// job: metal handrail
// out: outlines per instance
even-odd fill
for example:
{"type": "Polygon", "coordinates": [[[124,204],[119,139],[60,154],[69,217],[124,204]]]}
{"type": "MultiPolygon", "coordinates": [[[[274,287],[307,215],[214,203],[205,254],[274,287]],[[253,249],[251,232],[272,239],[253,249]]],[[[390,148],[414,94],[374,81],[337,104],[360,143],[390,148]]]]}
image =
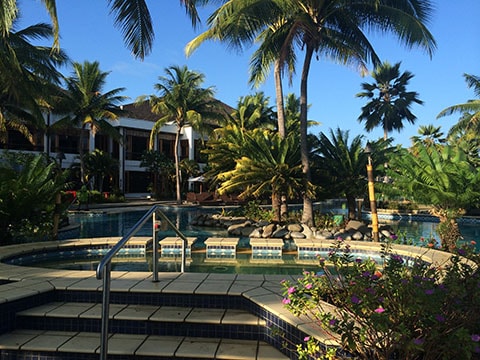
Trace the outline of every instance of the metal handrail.
{"type": "Polygon", "coordinates": [[[111,279],[111,261],[117,254],[122,247],[126,244],[149,219],[151,215],[153,224],[152,229],[153,251],[152,250],[153,264],[153,282],[158,282],[158,265],[159,255],[158,242],[156,236],[156,217],[157,213],[182,240],[181,272],[185,272],[186,262],[186,249],[188,246],[188,240],[163,212],[159,210],[159,205],[154,205],[151,209],[147,211],[143,217],[116,243],[102,259],[97,267],[96,274],[97,279],[102,280],[103,278],[102,297],[101,329],[100,350],[100,360],[106,360],[108,351],[108,331],[111,279]]]}

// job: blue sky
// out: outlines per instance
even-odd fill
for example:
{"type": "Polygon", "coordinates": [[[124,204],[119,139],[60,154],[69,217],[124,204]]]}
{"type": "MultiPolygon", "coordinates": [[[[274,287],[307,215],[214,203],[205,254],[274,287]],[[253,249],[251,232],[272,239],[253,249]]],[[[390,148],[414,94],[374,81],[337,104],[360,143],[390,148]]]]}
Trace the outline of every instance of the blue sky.
{"type": "MultiPolygon", "coordinates": [[[[172,65],[184,65],[205,75],[205,86],[215,86],[217,98],[234,107],[240,97],[262,90],[275,104],[273,81],[271,77],[259,89],[253,89],[247,84],[250,55],[254,49],[248,49],[242,54],[230,51],[220,43],[206,42],[189,58],[185,57],[184,48],[187,43],[202,31],[202,27],[194,30],[178,0],[152,0],[148,2],[154,23],[156,35],[153,51],[144,61],[134,59],[124,45],[120,31],[113,26],[113,17],[109,15],[106,0],[83,0],[79,1],[57,0],[58,14],[60,22],[61,46],[75,62],[99,61],[102,70],[110,72],[105,90],[121,87],[127,88],[123,93],[134,101],[137,96],[155,94],[153,86],[164,73],[164,69],[172,65]]],[[[475,98],[472,90],[468,89],[462,75],[466,73],[480,75],[480,29],[477,16],[480,12],[480,0],[433,0],[435,8],[429,27],[437,42],[438,47],[432,58],[419,49],[408,50],[390,36],[376,36],[372,41],[381,59],[391,63],[402,62],[401,71],[411,71],[415,76],[409,84],[409,90],[416,91],[424,102],[424,106],[416,105],[412,109],[418,119],[415,125],[406,125],[403,131],[390,134],[396,142],[408,147],[411,137],[417,135],[418,126],[431,124],[442,127],[444,133],[458,120],[457,115],[437,120],[436,115],[446,107],[475,98]]],[[[351,138],[359,134],[364,134],[367,140],[373,140],[383,136],[381,128],[367,134],[357,119],[365,100],[354,97],[361,90],[360,83],[373,81],[369,76],[362,78],[355,70],[321,60],[313,60],[309,80],[309,118],[322,124],[309,129],[313,133],[327,132],[338,127],[350,131],[351,138]]],[[[20,0],[21,20],[20,27],[39,22],[49,22],[49,18],[40,0],[20,0]]],[[[285,93],[299,94],[298,73],[291,87],[285,84],[285,93]]],[[[211,13],[211,8],[202,11],[203,21],[211,13]]],[[[70,69],[63,69],[64,74],[69,74],[70,69]]],[[[297,66],[299,73],[302,66],[300,62],[297,66]]],[[[297,57],[303,59],[303,53],[297,57]]]]}

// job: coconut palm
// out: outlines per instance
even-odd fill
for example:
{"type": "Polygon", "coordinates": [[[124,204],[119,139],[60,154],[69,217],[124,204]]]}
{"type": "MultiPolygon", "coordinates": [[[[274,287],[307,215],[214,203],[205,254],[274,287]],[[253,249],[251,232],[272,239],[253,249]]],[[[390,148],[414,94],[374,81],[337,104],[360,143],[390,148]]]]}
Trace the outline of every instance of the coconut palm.
{"type": "Polygon", "coordinates": [[[452,251],[461,237],[457,222],[457,218],[480,198],[480,170],[476,168],[469,162],[463,150],[456,145],[432,146],[419,142],[409,151],[403,148],[401,153],[390,158],[387,173],[393,181],[385,187],[383,191],[398,191],[405,196],[419,203],[432,206],[431,213],[440,219],[438,230],[443,248],[452,251]]]}
{"type": "Polygon", "coordinates": [[[272,107],[269,104],[270,98],[265,96],[263,92],[260,92],[253,95],[248,95],[239,99],[236,109],[232,112],[231,116],[225,117],[224,121],[226,125],[231,124],[238,125],[242,131],[251,130],[258,128],[268,129],[272,130],[275,129],[275,114],[272,107]]]}
{"type": "Polygon", "coordinates": [[[79,155],[80,159],[81,181],[85,183],[84,150],[85,136],[86,130],[89,130],[93,138],[98,131],[100,131],[118,140],[120,137],[118,131],[109,121],[117,119],[123,112],[119,105],[127,98],[118,94],[125,90],[122,88],[117,88],[103,93],[106,82],[106,78],[109,73],[101,71],[99,63],[86,61],[83,63],[73,63],[73,72],[72,76],[66,79],[66,89],[65,96],[57,106],[56,112],[67,114],[54,125],[58,128],[67,127],[80,127],[79,155]]]}
{"type": "Polygon", "coordinates": [[[478,134],[480,130],[480,77],[468,74],[464,74],[465,81],[466,81],[469,88],[472,88],[475,94],[479,99],[475,99],[459,104],[448,107],[440,112],[437,116],[437,119],[454,114],[459,113],[462,115],[457,124],[456,124],[450,129],[449,134],[450,135],[464,131],[472,130],[478,134]]]}
{"type": "Polygon", "coordinates": [[[359,122],[365,121],[365,129],[369,132],[380,126],[384,129],[384,139],[388,139],[388,133],[394,130],[400,131],[404,128],[403,121],[406,120],[413,125],[416,120],[416,116],[412,113],[410,109],[413,104],[424,104],[418,97],[418,93],[411,91],[407,91],[408,82],[413,78],[413,74],[407,71],[400,74],[400,62],[392,66],[389,62],[384,62],[378,65],[372,73],[375,83],[365,83],[360,84],[363,90],[355,96],[370,99],[368,103],[362,107],[362,111],[358,119],[359,122]]]}
{"type": "Polygon", "coordinates": [[[39,39],[49,39],[52,35],[52,28],[45,24],[36,24],[20,30],[15,30],[15,20],[5,36],[0,36],[0,81],[2,85],[0,92],[0,142],[6,142],[7,128],[18,131],[33,143],[31,129],[43,129],[44,125],[42,108],[51,106],[51,101],[49,97],[55,90],[55,86],[60,83],[61,75],[56,68],[68,59],[63,51],[52,53],[52,48],[34,45],[30,42],[39,39]]]}
{"type": "MultiPolygon", "coordinates": [[[[110,13],[114,15],[115,26],[119,28],[123,34],[125,45],[132,53],[137,58],[144,59],[151,51],[154,39],[154,33],[151,16],[145,0],[108,0],[107,2],[110,8],[110,13]]],[[[18,0],[3,0],[0,9],[0,29],[1,35],[5,36],[12,24],[18,13],[18,0]]],[[[59,48],[59,26],[55,0],[42,0],[43,3],[49,14],[53,24],[54,34],[54,47],[59,48]]],[[[180,0],[180,4],[184,6],[187,14],[190,18],[194,27],[197,25],[200,20],[196,5],[204,5],[208,3],[208,0],[180,0]]]]}
{"type": "Polygon", "coordinates": [[[176,132],[174,149],[176,186],[176,195],[177,203],[181,204],[181,184],[180,161],[179,147],[180,135],[184,127],[188,125],[201,133],[208,132],[210,127],[204,120],[207,119],[214,119],[220,117],[220,103],[213,98],[214,92],[213,87],[205,88],[200,87],[204,81],[204,75],[200,73],[190,70],[185,66],[181,67],[177,66],[172,66],[164,70],[166,75],[159,77],[160,82],[155,84],[154,88],[159,92],[160,96],[151,95],[147,97],[143,96],[138,98],[137,102],[142,102],[148,100],[152,108],[152,112],[161,116],[155,123],[151,131],[150,140],[150,148],[154,147],[155,136],[165,124],[171,122],[176,126],[176,132]]]}
{"type": "MultiPolygon", "coordinates": [[[[365,72],[368,59],[378,65],[379,59],[365,34],[364,30],[375,28],[395,34],[407,47],[420,46],[431,54],[435,47],[435,41],[425,25],[431,12],[431,1],[414,1],[408,0],[393,2],[370,0],[347,2],[340,0],[320,1],[280,0],[254,0],[252,1],[231,1],[219,9],[215,16],[216,22],[211,30],[218,39],[254,39],[267,28],[273,29],[271,36],[266,37],[270,42],[264,46],[272,54],[278,54],[273,58],[268,55],[260,68],[270,67],[273,60],[280,59],[281,68],[286,69],[292,64],[291,55],[296,48],[306,51],[302,69],[300,87],[300,127],[302,162],[306,183],[310,182],[310,166],[308,157],[307,134],[308,80],[311,63],[314,54],[347,65],[356,65],[365,72]],[[238,28],[249,30],[238,34],[238,28]]],[[[313,201],[305,195],[302,223],[313,224],[313,201]]]]}

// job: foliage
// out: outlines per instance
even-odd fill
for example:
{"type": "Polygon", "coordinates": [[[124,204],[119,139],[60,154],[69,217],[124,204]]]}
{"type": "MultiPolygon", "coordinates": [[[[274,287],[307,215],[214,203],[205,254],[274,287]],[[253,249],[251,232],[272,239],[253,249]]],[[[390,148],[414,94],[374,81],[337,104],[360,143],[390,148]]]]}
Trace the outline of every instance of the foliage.
{"type": "Polygon", "coordinates": [[[19,241],[23,239],[43,239],[52,235],[53,219],[53,214],[55,207],[55,197],[65,186],[66,173],[60,173],[56,163],[42,155],[32,156],[23,155],[17,156],[4,157],[0,165],[0,242],[4,244],[13,241],[19,241]]]}
{"type": "MultiPolygon", "coordinates": [[[[351,251],[348,244],[340,240],[325,259],[320,259],[321,273],[307,272],[295,282],[283,281],[284,305],[296,316],[307,314],[338,344],[337,358],[345,358],[340,350],[346,351],[349,355],[359,359],[387,360],[392,359],[474,359],[480,352],[480,315],[477,310],[480,305],[480,275],[477,269],[478,263],[469,263],[457,255],[452,255],[450,262],[437,266],[430,265],[419,258],[407,261],[392,250],[389,244],[385,244],[382,251],[382,261],[378,263],[372,259],[357,258],[351,251]]],[[[312,347],[313,338],[309,338],[304,345],[300,345],[301,351],[316,359],[324,358],[324,347],[312,347]]]]}
{"type": "Polygon", "coordinates": [[[416,122],[416,116],[411,112],[410,107],[415,103],[424,104],[419,98],[417,93],[406,89],[409,82],[413,77],[413,74],[407,71],[400,74],[400,62],[392,66],[389,62],[384,62],[378,65],[372,73],[375,83],[361,83],[363,92],[357,94],[357,97],[371,99],[368,103],[362,107],[362,112],[358,119],[360,121],[365,121],[365,129],[370,132],[376,127],[381,126],[384,131],[384,139],[386,140],[390,131],[403,129],[403,120],[406,120],[412,124],[416,122]]]}
{"type": "Polygon", "coordinates": [[[142,155],[140,166],[145,168],[152,173],[154,178],[151,187],[151,191],[157,199],[161,198],[161,193],[172,193],[174,186],[175,163],[166,155],[158,151],[152,150],[145,150],[142,155]]]}
{"type": "MultiPolygon", "coordinates": [[[[41,39],[49,39],[52,35],[52,28],[46,24],[36,24],[17,31],[14,27],[17,23],[16,13],[12,13],[13,17],[12,22],[8,24],[1,24],[0,18],[0,26],[6,26],[0,34],[0,82],[2,86],[0,90],[0,143],[5,143],[7,139],[7,130],[18,131],[33,144],[34,140],[32,132],[37,129],[41,129],[45,126],[42,112],[42,108],[51,107],[51,96],[60,82],[61,75],[56,68],[66,62],[67,57],[63,51],[52,52],[51,48],[31,44],[41,39]]],[[[0,17],[5,14],[0,11],[0,17]]]]}
{"type": "Polygon", "coordinates": [[[450,223],[449,227],[441,224],[440,229],[446,230],[440,233],[443,247],[451,251],[455,248],[456,242],[461,235],[456,224],[456,217],[478,201],[480,194],[480,170],[468,162],[466,155],[459,147],[453,145],[435,146],[429,146],[421,142],[415,144],[413,148],[409,151],[402,149],[399,155],[390,158],[387,174],[391,179],[390,184],[377,184],[385,192],[396,192],[418,203],[432,206],[432,213],[440,218],[441,223],[450,223]]]}
{"type": "Polygon", "coordinates": [[[260,201],[257,200],[253,201],[249,201],[233,212],[232,215],[239,216],[243,216],[249,219],[256,221],[261,221],[261,220],[270,222],[273,217],[273,212],[264,208],[260,205],[260,201]]]}
{"type": "Polygon", "coordinates": [[[142,96],[137,99],[137,103],[142,103],[147,99],[151,107],[152,112],[159,115],[159,119],[154,124],[150,134],[150,149],[153,149],[157,133],[160,132],[162,126],[169,122],[173,122],[176,129],[174,149],[176,190],[177,205],[181,203],[181,182],[180,163],[179,144],[181,132],[185,126],[190,126],[202,135],[210,133],[212,126],[211,121],[222,116],[222,107],[220,103],[213,98],[214,90],[212,87],[206,88],[201,87],[204,81],[204,74],[190,70],[185,66],[172,66],[165,69],[165,76],[159,76],[160,82],[155,84],[154,88],[159,92],[160,96],[153,95],[147,96],[142,96]]]}
{"type": "Polygon", "coordinates": [[[94,152],[88,153],[84,155],[85,173],[87,180],[93,179],[94,188],[100,192],[103,192],[104,179],[108,176],[110,181],[118,172],[118,160],[114,159],[107,153],[101,150],[95,149],[94,152]]]}

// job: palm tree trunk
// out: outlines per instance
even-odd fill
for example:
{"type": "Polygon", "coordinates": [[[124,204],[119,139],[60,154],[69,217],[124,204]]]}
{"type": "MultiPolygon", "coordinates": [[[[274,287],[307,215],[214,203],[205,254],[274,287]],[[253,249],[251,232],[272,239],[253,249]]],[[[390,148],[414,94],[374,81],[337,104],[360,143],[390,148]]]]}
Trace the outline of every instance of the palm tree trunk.
{"type": "Polygon", "coordinates": [[[285,112],[284,108],[283,93],[282,81],[281,76],[280,61],[276,59],[274,66],[274,70],[275,90],[276,94],[277,114],[277,121],[278,133],[283,140],[286,136],[285,112]]]}
{"type": "MultiPolygon", "coordinates": [[[[282,81],[280,64],[280,60],[276,60],[274,66],[274,70],[275,90],[276,94],[277,114],[277,125],[278,131],[280,138],[285,139],[286,135],[286,125],[284,103],[282,81]]],[[[280,194],[281,201],[280,202],[280,221],[288,216],[288,197],[284,194],[280,194]]]]}
{"type": "Polygon", "coordinates": [[[308,107],[307,96],[307,85],[309,70],[313,53],[312,47],[307,44],[305,58],[301,76],[300,97],[300,139],[301,153],[302,171],[304,175],[305,188],[303,198],[303,208],[302,223],[310,227],[314,226],[313,206],[313,202],[309,195],[307,188],[309,185],[311,178],[309,159],[308,155],[307,136],[307,111],[308,107]]]}
{"type": "Polygon", "coordinates": [[[175,140],[175,149],[174,154],[175,162],[175,166],[176,188],[176,201],[178,205],[180,205],[182,200],[181,197],[181,182],[180,175],[179,154],[179,144],[180,132],[181,128],[177,127],[176,135],[175,140]]]}
{"type": "Polygon", "coordinates": [[[276,223],[280,223],[281,221],[281,208],[280,195],[275,192],[272,192],[271,201],[272,199],[272,209],[274,214],[273,218],[273,222],[276,223]]]}

